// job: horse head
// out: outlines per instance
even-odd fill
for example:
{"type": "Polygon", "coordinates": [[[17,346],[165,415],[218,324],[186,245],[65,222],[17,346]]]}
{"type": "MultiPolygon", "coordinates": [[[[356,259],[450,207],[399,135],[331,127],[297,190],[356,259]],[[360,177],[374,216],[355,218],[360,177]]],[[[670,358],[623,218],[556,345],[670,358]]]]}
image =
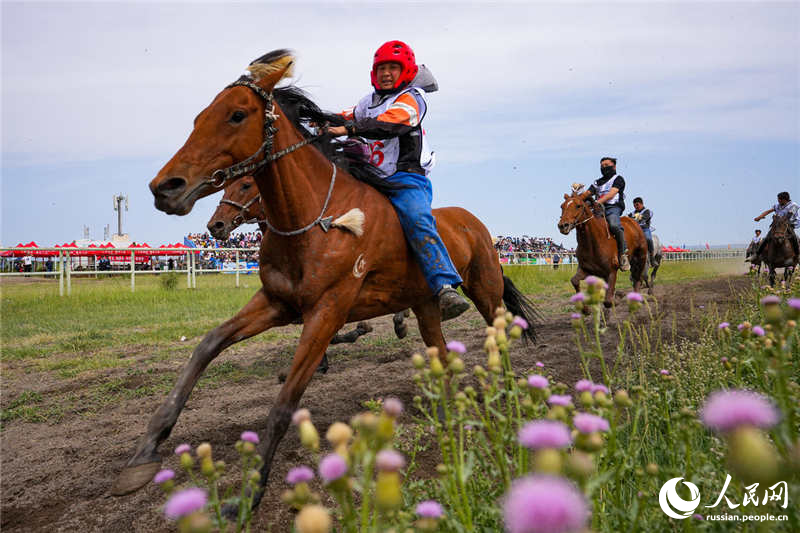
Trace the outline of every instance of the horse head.
{"type": "Polygon", "coordinates": [[[769,232],[770,238],[777,243],[783,243],[789,236],[789,232],[793,230],[790,221],[789,215],[781,216],[776,214],[773,217],[769,232]]]}
{"type": "Polygon", "coordinates": [[[185,144],[159,172],[149,185],[151,191],[155,198],[156,208],[169,214],[185,215],[189,213],[198,199],[212,194],[225,184],[226,180],[232,180],[247,174],[252,169],[235,167],[242,162],[264,161],[264,157],[271,151],[272,130],[271,125],[275,118],[272,96],[272,90],[283,77],[290,75],[293,62],[293,56],[286,50],[276,50],[254,61],[249,67],[252,77],[246,75],[227,87],[195,118],[194,127],[185,144]]]}
{"type": "Polygon", "coordinates": [[[591,200],[587,193],[583,191],[583,186],[579,184],[573,184],[572,190],[572,194],[564,194],[564,201],[561,205],[562,214],[558,224],[558,228],[561,233],[566,235],[574,228],[586,222],[593,216],[591,206],[591,200]]]}
{"type": "Polygon", "coordinates": [[[226,187],[224,195],[207,226],[210,233],[217,240],[227,240],[233,230],[245,223],[257,222],[266,218],[260,199],[260,194],[253,176],[246,176],[226,187]]]}

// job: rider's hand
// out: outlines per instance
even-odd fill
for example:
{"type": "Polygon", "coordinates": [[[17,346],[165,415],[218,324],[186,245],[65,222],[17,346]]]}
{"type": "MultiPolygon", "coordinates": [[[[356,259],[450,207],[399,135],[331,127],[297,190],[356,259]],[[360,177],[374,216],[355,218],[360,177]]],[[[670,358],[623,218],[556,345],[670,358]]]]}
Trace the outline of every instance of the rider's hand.
{"type": "Polygon", "coordinates": [[[758,216],[754,218],[754,221],[758,222],[759,220],[760,222],[761,218],[762,217],[758,216]]]}
{"type": "Polygon", "coordinates": [[[329,128],[327,130],[329,134],[336,136],[340,136],[347,135],[347,129],[343,126],[337,126],[333,127],[327,127],[329,128]]]}

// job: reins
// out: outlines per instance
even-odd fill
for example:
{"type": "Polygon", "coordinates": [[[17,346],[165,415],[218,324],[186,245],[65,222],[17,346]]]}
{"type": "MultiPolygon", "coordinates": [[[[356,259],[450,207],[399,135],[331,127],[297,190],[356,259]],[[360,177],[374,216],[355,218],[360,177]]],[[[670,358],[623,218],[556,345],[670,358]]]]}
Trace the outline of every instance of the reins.
{"type": "MultiPolygon", "coordinates": [[[[215,170],[205,182],[217,188],[223,187],[229,181],[247,175],[252,175],[268,164],[322,137],[325,133],[309,137],[282,150],[272,153],[274,135],[279,130],[272,125],[278,118],[275,108],[273,95],[256,84],[246,80],[239,80],[228,85],[226,89],[239,86],[247,87],[257,94],[265,102],[264,125],[264,141],[257,151],[244,160],[226,168],[215,170]],[[264,157],[259,161],[255,161],[263,151],[264,157]]],[[[283,236],[293,236],[306,232],[318,223],[325,233],[329,230],[333,217],[323,217],[327,208],[332,194],[336,178],[336,165],[332,162],[333,171],[328,193],[319,216],[311,223],[299,229],[288,231],[277,230],[266,218],[255,222],[262,223],[273,233],[283,236]]],[[[323,126],[320,131],[325,132],[327,128],[323,126]]]]}
{"type": "Polygon", "coordinates": [[[240,213],[233,219],[233,223],[237,226],[246,223],[257,223],[258,221],[257,217],[250,217],[249,219],[245,219],[247,211],[252,204],[260,200],[260,193],[245,204],[240,204],[234,201],[223,198],[220,202],[219,205],[225,204],[233,206],[240,209],[240,213]],[[237,223],[237,219],[241,220],[237,223]]]}

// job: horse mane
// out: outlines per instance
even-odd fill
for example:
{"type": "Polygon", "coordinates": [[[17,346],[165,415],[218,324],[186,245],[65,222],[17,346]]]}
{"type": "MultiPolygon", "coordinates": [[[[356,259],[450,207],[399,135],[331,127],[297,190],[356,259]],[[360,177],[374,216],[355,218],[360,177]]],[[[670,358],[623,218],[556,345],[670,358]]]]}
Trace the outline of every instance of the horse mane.
{"type": "MultiPolygon", "coordinates": [[[[287,118],[305,138],[315,137],[309,122],[321,125],[328,123],[335,126],[344,125],[345,119],[340,115],[321,110],[309,97],[303,90],[295,86],[288,86],[272,90],[278,104],[287,118]]],[[[375,188],[384,194],[392,192],[405,187],[384,180],[385,174],[379,169],[365,160],[343,150],[343,143],[327,134],[312,142],[330,161],[347,171],[355,178],[375,188]]],[[[251,77],[245,75],[239,79],[251,81],[251,77]]]]}

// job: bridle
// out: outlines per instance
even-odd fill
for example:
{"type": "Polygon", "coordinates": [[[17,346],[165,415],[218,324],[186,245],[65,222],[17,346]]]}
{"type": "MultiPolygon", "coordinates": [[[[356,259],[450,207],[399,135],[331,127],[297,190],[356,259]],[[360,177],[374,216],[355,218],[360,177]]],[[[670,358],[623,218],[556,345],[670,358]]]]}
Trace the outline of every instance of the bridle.
{"type": "MultiPolygon", "coordinates": [[[[322,133],[307,138],[284,149],[274,153],[272,152],[274,136],[278,129],[273,126],[278,117],[275,111],[274,99],[272,93],[266,91],[256,84],[247,80],[239,80],[228,85],[225,89],[240,86],[246,87],[253,91],[263,100],[265,105],[264,120],[264,140],[261,146],[252,155],[240,162],[223,169],[216,169],[205,182],[216,188],[221,188],[229,181],[247,175],[252,175],[269,163],[278,159],[324,136],[328,125],[321,126],[322,133]],[[255,161],[263,151],[264,157],[259,161],[255,161]]],[[[331,197],[336,179],[336,165],[332,162],[333,171],[328,193],[319,216],[311,223],[301,228],[290,231],[277,230],[266,218],[258,223],[263,222],[270,231],[282,236],[291,236],[303,233],[318,224],[326,233],[330,227],[333,217],[323,217],[331,197]]]]}
{"type": "Polygon", "coordinates": [[[250,207],[252,205],[260,200],[261,197],[259,193],[245,204],[241,204],[234,201],[223,198],[220,202],[220,205],[225,204],[233,206],[239,209],[241,211],[233,218],[232,223],[235,227],[245,224],[258,223],[259,221],[256,217],[252,216],[246,219],[247,211],[250,207]]]}

